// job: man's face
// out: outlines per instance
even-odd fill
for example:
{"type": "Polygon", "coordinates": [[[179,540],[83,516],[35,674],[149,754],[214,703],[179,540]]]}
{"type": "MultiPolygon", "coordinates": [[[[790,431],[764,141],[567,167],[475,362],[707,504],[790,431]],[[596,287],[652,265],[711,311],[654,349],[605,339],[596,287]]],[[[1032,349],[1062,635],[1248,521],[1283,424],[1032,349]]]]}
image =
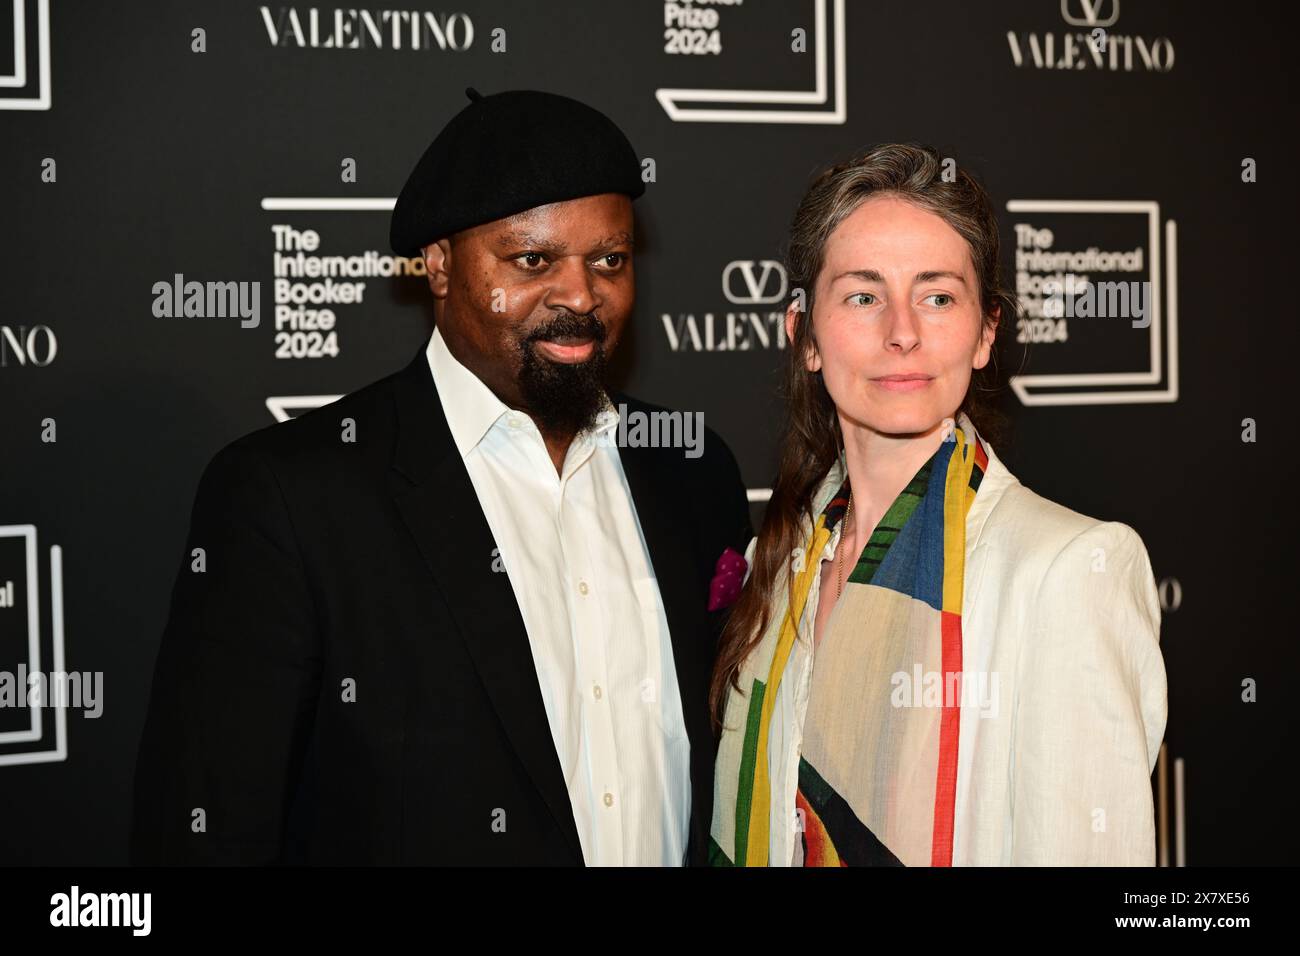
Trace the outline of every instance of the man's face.
{"type": "Polygon", "coordinates": [[[606,362],[619,340],[634,303],[632,199],[622,194],[605,194],[550,204],[469,229],[424,249],[430,287],[439,303],[436,321],[451,353],[509,406],[528,412],[543,432],[569,435],[591,425],[603,404],[606,362]]]}

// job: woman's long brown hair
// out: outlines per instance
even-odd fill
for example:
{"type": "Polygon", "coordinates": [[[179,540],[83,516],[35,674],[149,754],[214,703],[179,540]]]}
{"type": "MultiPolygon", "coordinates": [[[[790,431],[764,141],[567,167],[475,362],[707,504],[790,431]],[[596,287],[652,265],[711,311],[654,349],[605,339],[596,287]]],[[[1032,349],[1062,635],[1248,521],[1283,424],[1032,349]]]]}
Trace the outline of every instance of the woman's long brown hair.
{"type": "MultiPolygon", "coordinates": [[[[792,556],[806,544],[801,538],[802,519],[813,521],[812,498],[843,446],[838,417],[820,374],[807,371],[803,360],[815,339],[810,317],[816,308],[813,292],[824,263],[826,244],[833,231],[868,197],[889,193],[940,216],[967,241],[979,284],[984,323],[1004,329],[1014,324],[1018,306],[1014,294],[1002,285],[998,227],[991,203],[982,185],[953,161],[944,159],[931,147],[914,144],[890,144],[877,147],[824,171],[814,180],[799,205],[791,229],[785,256],[791,294],[804,296],[788,346],[783,388],[788,414],[781,441],[779,470],[757,539],[750,575],[722,634],[710,689],[710,707],[715,727],[721,727],[729,688],[739,689],[738,672],[768,626],[776,589],[783,581],[793,589],[792,556]]],[[[984,439],[993,444],[1004,423],[985,398],[996,389],[996,360],[974,374],[958,411],[967,413],[984,439]]]]}

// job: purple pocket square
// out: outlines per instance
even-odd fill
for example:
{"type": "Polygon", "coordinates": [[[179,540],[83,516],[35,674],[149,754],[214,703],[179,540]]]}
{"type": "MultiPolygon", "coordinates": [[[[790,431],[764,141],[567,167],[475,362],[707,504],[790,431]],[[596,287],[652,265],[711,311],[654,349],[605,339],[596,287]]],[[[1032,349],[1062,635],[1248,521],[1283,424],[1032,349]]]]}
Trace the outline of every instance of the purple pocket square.
{"type": "Polygon", "coordinates": [[[740,594],[748,566],[744,556],[731,547],[727,547],[716,563],[715,572],[710,585],[708,609],[710,612],[728,607],[736,601],[740,594]]]}

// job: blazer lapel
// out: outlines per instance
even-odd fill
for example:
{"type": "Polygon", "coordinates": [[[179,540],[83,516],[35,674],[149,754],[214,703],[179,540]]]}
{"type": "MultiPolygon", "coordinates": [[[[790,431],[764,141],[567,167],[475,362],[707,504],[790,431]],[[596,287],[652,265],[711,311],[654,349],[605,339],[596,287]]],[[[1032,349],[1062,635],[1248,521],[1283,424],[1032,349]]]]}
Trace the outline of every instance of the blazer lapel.
{"type": "Polygon", "coordinates": [[[393,378],[398,420],[393,466],[406,480],[397,482],[394,499],[457,623],[472,658],[506,732],[578,861],[583,859],[570,799],[550,730],[527,633],[507,574],[491,571],[491,556],[495,543],[470,477],[454,444],[422,346],[409,366],[393,378]]]}
{"type": "Polygon", "coordinates": [[[712,665],[711,647],[707,646],[707,635],[699,623],[705,619],[707,594],[694,575],[695,559],[691,549],[692,533],[685,504],[675,493],[675,481],[661,472],[658,459],[667,451],[644,447],[620,447],[619,453],[662,597],[669,629],[685,727],[691,744],[692,811],[690,824],[693,856],[698,859],[707,836],[712,792],[712,734],[706,703],[708,670],[712,665]]]}

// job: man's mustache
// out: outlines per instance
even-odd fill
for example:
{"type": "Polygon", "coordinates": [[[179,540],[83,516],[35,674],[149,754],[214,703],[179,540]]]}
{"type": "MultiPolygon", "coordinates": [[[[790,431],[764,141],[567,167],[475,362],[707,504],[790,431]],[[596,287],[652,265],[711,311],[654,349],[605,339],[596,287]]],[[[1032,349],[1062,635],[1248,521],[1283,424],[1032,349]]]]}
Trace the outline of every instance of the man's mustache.
{"type": "Polygon", "coordinates": [[[603,343],[608,331],[593,312],[585,315],[561,314],[535,328],[526,338],[526,342],[545,340],[552,340],[569,337],[587,339],[591,339],[598,343],[603,343]]]}

